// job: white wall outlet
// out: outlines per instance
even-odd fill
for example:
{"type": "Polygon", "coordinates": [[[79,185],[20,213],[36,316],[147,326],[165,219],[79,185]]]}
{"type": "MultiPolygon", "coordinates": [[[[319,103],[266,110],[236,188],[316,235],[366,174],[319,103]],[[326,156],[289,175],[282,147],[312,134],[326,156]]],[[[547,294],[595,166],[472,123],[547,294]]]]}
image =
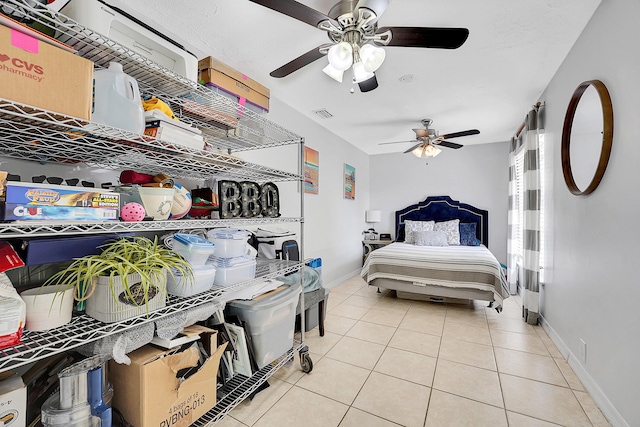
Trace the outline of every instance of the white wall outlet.
{"type": "Polygon", "coordinates": [[[580,351],[581,361],[585,364],[586,364],[586,360],[587,350],[586,342],[582,339],[580,339],[580,351]]]}

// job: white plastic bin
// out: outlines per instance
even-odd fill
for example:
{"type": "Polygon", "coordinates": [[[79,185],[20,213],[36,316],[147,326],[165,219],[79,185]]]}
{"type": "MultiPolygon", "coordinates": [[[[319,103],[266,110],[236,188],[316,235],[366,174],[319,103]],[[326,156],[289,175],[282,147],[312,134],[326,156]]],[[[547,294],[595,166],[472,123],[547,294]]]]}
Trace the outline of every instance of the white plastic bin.
{"type": "Polygon", "coordinates": [[[255,278],[256,264],[256,258],[251,256],[245,256],[230,258],[221,258],[213,256],[209,258],[208,264],[215,266],[216,272],[214,283],[215,285],[224,286],[229,286],[255,278]]]}
{"type": "Polygon", "coordinates": [[[245,230],[229,229],[214,229],[207,232],[207,239],[215,244],[214,256],[221,258],[228,258],[239,257],[245,255],[249,252],[249,244],[247,243],[250,233],[245,230]]]}
{"type": "Polygon", "coordinates": [[[210,256],[215,252],[215,244],[204,238],[193,234],[185,234],[177,233],[173,235],[172,244],[172,249],[184,257],[193,266],[201,266],[205,264],[210,256]]]}
{"type": "Polygon", "coordinates": [[[172,295],[183,296],[190,296],[209,290],[213,285],[216,272],[216,268],[214,265],[207,264],[200,266],[192,266],[193,270],[193,277],[186,277],[181,275],[177,270],[173,270],[173,274],[167,274],[167,292],[172,295]]]}
{"type": "Polygon", "coordinates": [[[269,296],[256,300],[234,300],[227,303],[229,314],[238,316],[240,320],[247,323],[248,330],[255,359],[259,370],[283,355],[292,348],[293,343],[296,309],[301,290],[300,286],[291,285],[269,296]]]}

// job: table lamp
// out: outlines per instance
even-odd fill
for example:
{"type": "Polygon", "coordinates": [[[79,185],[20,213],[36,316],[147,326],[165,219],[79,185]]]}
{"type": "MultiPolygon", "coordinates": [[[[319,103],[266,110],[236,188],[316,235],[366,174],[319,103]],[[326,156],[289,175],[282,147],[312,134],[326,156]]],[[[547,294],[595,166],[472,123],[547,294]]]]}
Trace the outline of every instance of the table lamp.
{"type": "MultiPolygon", "coordinates": [[[[376,222],[381,222],[381,211],[377,211],[367,210],[369,211],[365,211],[365,222],[369,224],[378,223],[376,222]]],[[[378,238],[378,234],[372,226],[368,231],[369,231],[369,239],[374,240],[378,238]]]]}

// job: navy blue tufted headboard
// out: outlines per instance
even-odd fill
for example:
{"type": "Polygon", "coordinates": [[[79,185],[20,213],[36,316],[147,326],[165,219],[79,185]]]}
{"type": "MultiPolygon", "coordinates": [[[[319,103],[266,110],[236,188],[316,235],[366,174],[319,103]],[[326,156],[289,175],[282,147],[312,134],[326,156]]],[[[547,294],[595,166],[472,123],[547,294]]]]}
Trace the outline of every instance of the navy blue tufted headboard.
{"type": "Polygon", "coordinates": [[[396,241],[404,241],[404,220],[423,221],[433,220],[437,222],[459,219],[461,223],[476,223],[476,236],[484,245],[488,247],[488,211],[479,209],[473,206],[456,201],[447,196],[436,196],[428,198],[422,202],[407,207],[401,210],[395,212],[396,234],[396,241]]]}

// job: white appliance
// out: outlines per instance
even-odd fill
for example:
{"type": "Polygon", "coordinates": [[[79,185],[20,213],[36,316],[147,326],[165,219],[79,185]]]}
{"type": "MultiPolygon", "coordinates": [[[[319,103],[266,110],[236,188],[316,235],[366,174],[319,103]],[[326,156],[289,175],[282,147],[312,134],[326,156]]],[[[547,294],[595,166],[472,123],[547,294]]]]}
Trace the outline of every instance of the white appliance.
{"type": "Polygon", "coordinates": [[[101,0],[71,0],[61,8],[60,13],[76,21],[83,26],[111,39],[162,66],[193,81],[198,81],[198,58],[184,49],[180,44],[159,32],[126,12],[101,0]]]}

